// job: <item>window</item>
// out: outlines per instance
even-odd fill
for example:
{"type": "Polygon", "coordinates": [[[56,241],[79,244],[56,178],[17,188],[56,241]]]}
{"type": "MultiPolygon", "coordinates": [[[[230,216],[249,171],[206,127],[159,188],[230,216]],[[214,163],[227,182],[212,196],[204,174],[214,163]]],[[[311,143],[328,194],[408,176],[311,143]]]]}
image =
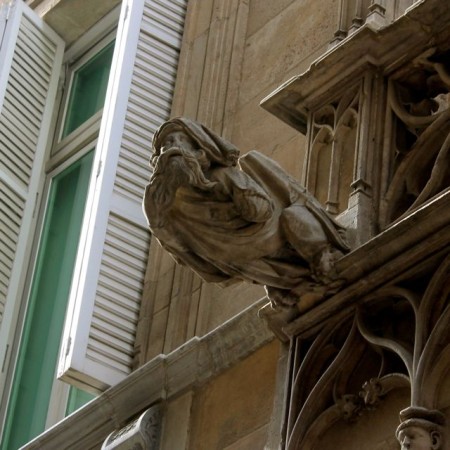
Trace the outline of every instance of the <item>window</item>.
{"type": "Polygon", "coordinates": [[[8,189],[8,205],[0,213],[6,212],[8,223],[18,230],[13,240],[0,231],[1,252],[11,256],[5,285],[0,285],[0,357],[3,366],[0,372],[0,422],[8,421],[8,445],[15,443],[15,427],[29,426],[29,431],[20,430],[24,440],[55,423],[88,400],[91,396],[78,388],[97,394],[124,379],[132,371],[135,335],[151,236],[141,207],[143,191],[150,175],[148,164],[152,136],[160,123],[169,117],[186,6],[184,1],[168,0],[162,4],[153,0],[124,0],[120,9],[104,18],[67,50],[64,57],[66,64],[61,70],[63,41],[22,2],[13,3],[14,13],[3,15],[0,7],[0,27],[6,30],[0,44],[0,190],[8,189]],[[51,266],[60,271],[53,300],[47,294],[51,266]],[[20,413],[22,403],[44,400],[35,413],[28,408],[23,419],[20,413]],[[46,359],[43,365],[30,361],[44,346],[46,359]],[[30,121],[28,102],[37,103],[43,104],[30,121]],[[68,86],[56,105],[58,79],[68,86]],[[38,389],[45,385],[45,392],[25,392],[20,385],[38,389]],[[69,218],[72,214],[83,216],[80,228],[69,218]],[[59,348],[57,368],[50,353],[59,348]],[[43,87],[43,74],[49,74],[47,92],[43,87]],[[113,45],[111,33],[117,25],[117,39],[113,45]],[[46,342],[52,341],[52,350],[47,353],[46,342]],[[64,229],[65,236],[52,236],[64,229]],[[56,56],[50,53],[52,46],[57,48],[56,56]],[[40,376],[29,376],[30,369],[40,376]],[[75,249],[74,259],[68,254],[75,249]],[[61,254],[53,260],[53,252],[61,254]],[[60,340],[62,320],[64,331],[60,340]],[[7,60],[13,53],[13,62],[7,60]],[[37,61],[41,55],[45,62],[37,61]]]}
{"type": "Polygon", "coordinates": [[[92,163],[92,150],[52,178],[37,258],[18,358],[8,410],[4,439],[4,448],[17,448],[44,430],[58,355],[59,346],[82,220],[92,163]]]}
{"type": "Polygon", "coordinates": [[[1,363],[0,378],[0,424],[3,425],[8,401],[22,322],[25,292],[28,288],[27,270],[32,253],[32,242],[37,220],[36,207],[44,179],[44,169],[48,137],[51,132],[51,118],[56,106],[57,90],[65,44],[60,37],[28,8],[25,2],[0,3],[0,204],[0,266],[1,278],[0,301],[0,359],[1,363]]]}
{"type": "MultiPolygon", "coordinates": [[[[9,399],[2,441],[2,448],[18,448],[44,430],[48,424],[48,417],[54,404],[63,403],[62,408],[63,413],[69,414],[94,396],[69,385],[54,387],[62,382],[55,381],[56,369],[62,333],[85,207],[99,125],[86,129],[81,126],[103,108],[114,47],[114,42],[110,36],[69,68],[67,100],[59,127],[63,130],[62,137],[73,136],[56,144],[52,154],[58,153],[57,158],[50,158],[47,164],[51,171],[47,176],[47,192],[41,229],[39,236],[35,261],[31,270],[31,281],[24,320],[9,399]]],[[[100,121],[101,112],[96,121],[100,121]]]]}
{"type": "Polygon", "coordinates": [[[63,130],[62,137],[65,137],[77,128],[101,109],[102,109],[106,93],[110,67],[114,48],[113,42],[111,42],[75,72],[74,73],[69,98],[66,117],[63,130]]]}

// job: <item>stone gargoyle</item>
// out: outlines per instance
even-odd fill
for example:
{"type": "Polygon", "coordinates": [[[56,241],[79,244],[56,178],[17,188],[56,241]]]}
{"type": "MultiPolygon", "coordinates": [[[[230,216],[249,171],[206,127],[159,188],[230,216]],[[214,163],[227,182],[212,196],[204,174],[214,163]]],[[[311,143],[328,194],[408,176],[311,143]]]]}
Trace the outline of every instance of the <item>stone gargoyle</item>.
{"type": "Polygon", "coordinates": [[[334,262],[349,250],[345,240],[345,230],[330,217],[317,200],[282,169],[276,162],[256,151],[251,151],[240,157],[236,147],[204,126],[185,118],[176,118],[163,123],[154,136],[151,163],[154,171],[144,197],[144,209],[152,233],[177,262],[190,267],[206,281],[224,284],[241,280],[264,285],[273,306],[297,306],[305,295],[320,299],[336,290],[341,284],[334,270],[334,262]]]}

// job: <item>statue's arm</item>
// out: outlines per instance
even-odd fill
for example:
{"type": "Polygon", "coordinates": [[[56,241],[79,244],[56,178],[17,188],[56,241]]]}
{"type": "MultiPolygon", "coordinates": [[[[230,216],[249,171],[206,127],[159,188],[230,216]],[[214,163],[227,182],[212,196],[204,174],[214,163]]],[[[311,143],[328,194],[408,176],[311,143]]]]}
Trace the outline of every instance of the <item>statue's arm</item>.
{"type": "Polygon", "coordinates": [[[274,210],[273,202],[263,189],[249,176],[245,173],[237,169],[226,169],[226,176],[224,182],[231,197],[237,211],[242,218],[251,222],[263,222],[270,219],[274,210]]]}

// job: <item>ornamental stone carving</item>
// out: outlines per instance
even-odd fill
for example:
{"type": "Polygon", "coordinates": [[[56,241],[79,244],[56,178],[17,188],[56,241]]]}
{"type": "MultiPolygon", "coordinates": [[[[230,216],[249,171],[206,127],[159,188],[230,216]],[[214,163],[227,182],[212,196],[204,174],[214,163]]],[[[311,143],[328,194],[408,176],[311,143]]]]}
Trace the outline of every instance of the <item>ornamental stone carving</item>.
{"type": "Polygon", "coordinates": [[[401,74],[389,79],[387,92],[388,114],[392,114],[393,118],[387,131],[390,138],[391,156],[389,164],[393,175],[388,187],[385,204],[382,211],[384,226],[402,217],[448,187],[450,183],[449,165],[450,159],[450,114],[449,101],[450,75],[447,65],[449,51],[442,53],[432,48],[419,55],[401,74]]]}
{"type": "Polygon", "coordinates": [[[144,208],[152,233],[179,263],[189,266],[206,281],[226,284],[241,280],[264,285],[273,305],[293,306],[299,303],[299,308],[307,308],[307,304],[334,293],[342,284],[335,270],[334,262],[349,250],[345,240],[345,230],[331,218],[314,197],[291,177],[276,163],[257,151],[252,151],[239,158],[239,149],[204,126],[185,118],[176,118],[164,123],[155,134],[153,141],[153,155],[151,161],[154,171],[144,196],[144,208]]]}
{"type": "Polygon", "coordinates": [[[160,405],[153,405],[134,420],[117,430],[111,433],[104,442],[102,446],[102,450],[155,450],[159,448],[161,429],[161,409],[160,405]]]}
{"type": "Polygon", "coordinates": [[[449,8],[440,0],[425,0],[421,2],[370,2],[349,0],[340,2],[339,28],[333,49],[312,63],[306,71],[290,79],[263,100],[262,106],[306,136],[306,153],[303,179],[307,187],[347,229],[353,251],[337,261],[335,270],[347,281],[339,292],[299,316],[282,316],[265,307],[262,314],[280,338],[290,342],[289,372],[286,377],[287,415],[283,428],[284,448],[288,450],[310,450],[344,448],[348,450],[449,449],[448,428],[443,421],[449,416],[450,296],[450,83],[449,8]]]}

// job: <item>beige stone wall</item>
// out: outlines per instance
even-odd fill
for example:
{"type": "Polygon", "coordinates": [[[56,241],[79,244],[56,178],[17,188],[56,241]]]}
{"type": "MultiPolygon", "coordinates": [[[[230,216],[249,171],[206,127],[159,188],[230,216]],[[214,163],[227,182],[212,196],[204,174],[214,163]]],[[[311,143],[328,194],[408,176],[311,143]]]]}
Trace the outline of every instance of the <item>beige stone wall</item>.
{"type": "Polygon", "coordinates": [[[301,179],[303,166],[305,141],[302,135],[273,116],[259,106],[260,101],[290,78],[304,72],[313,60],[326,51],[334,33],[338,9],[336,0],[328,0],[324,2],[281,0],[269,3],[261,0],[251,0],[250,5],[245,50],[243,57],[242,76],[239,91],[239,100],[233,127],[232,141],[243,150],[257,149],[276,159],[283,167],[296,177],[301,179]]]}
{"type": "MultiPolygon", "coordinates": [[[[244,153],[254,148],[272,157],[298,179],[303,179],[305,137],[260,107],[261,100],[288,79],[305,71],[311,62],[326,50],[336,28],[338,8],[337,0],[318,2],[311,0],[230,0],[226,2],[215,0],[190,0],[172,114],[190,117],[211,127],[238,146],[244,153]]],[[[188,269],[176,265],[167,254],[154,242],[151,247],[148,272],[137,342],[137,365],[144,363],[160,353],[170,352],[192,337],[204,335],[241,311],[266,294],[262,287],[241,283],[226,288],[204,283],[188,269]]]]}
{"type": "Polygon", "coordinates": [[[190,428],[189,445],[189,450],[262,450],[265,446],[274,399],[273,395],[275,384],[277,361],[279,353],[279,343],[273,342],[218,377],[209,384],[199,389],[193,396],[190,428]]]}

